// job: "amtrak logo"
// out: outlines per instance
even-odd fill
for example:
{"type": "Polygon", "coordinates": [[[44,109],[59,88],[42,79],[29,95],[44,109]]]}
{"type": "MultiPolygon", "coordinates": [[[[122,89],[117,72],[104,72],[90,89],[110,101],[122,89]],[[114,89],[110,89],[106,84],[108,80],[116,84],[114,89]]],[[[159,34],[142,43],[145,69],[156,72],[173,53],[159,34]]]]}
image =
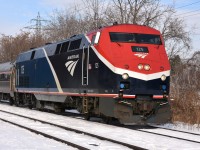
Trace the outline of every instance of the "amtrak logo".
{"type": "Polygon", "coordinates": [[[140,58],[144,58],[143,59],[149,54],[147,53],[136,53],[138,54],[133,54],[136,56],[140,58]]]}
{"type": "Polygon", "coordinates": [[[79,59],[76,61],[69,61],[65,63],[65,65],[67,69],[71,75],[72,76],[73,76],[75,68],[79,60],[79,59]]]}

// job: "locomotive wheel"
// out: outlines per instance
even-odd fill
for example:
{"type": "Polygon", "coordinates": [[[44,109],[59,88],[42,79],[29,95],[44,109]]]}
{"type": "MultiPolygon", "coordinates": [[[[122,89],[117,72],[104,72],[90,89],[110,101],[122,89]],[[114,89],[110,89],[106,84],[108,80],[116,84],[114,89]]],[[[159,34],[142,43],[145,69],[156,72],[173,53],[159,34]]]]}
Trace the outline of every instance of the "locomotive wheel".
{"type": "Polygon", "coordinates": [[[31,105],[30,103],[28,106],[29,109],[32,109],[33,107],[32,103],[31,105]]]}
{"type": "Polygon", "coordinates": [[[11,97],[9,100],[9,104],[12,106],[14,103],[13,99],[11,97]]]}
{"type": "Polygon", "coordinates": [[[89,113],[85,113],[84,116],[85,120],[90,120],[91,114],[89,113]]]}
{"type": "Polygon", "coordinates": [[[14,103],[16,107],[17,105],[17,108],[20,104],[19,100],[19,96],[17,92],[14,99],[14,103]]]}
{"type": "Polygon", "coordinates": [[[111,122],[112,118],[110,117],[105,116],[104,115],[103,120],[106,124],[109,124],[111,122]]]}
{"type": "Polygon", "coordinates": [[[19,105],[19,101],[17,100],[16,99],[14,103],[15,105],[16,106],[18,107],[19,105]]]}
{"type": "Polygon", "coordinates": [[[61,108],[55,108],[55,113],[63,113],[65,109],[61,108]]]}
{"type": "Polygon", "coordinates": [[[36,102],[33,98],[33,100],[29,100],[28,108],[30,108],[28,109],[36,108],[36,102]]]}

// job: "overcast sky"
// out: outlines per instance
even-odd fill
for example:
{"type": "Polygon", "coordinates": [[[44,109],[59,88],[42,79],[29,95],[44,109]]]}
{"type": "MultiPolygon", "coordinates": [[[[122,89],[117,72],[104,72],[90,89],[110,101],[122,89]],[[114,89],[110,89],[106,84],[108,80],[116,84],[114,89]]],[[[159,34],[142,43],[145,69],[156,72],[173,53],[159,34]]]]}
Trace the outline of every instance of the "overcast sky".
{"type": "MultiPolygon", "coordinates": [[[[37,17],[37,13],[40,12],[41,17],[46,19],[55,9],[59,10],[62,9],[66,9],[75,4],[73,3],[79,3],[80,6],[82,0],[0,0],[0,34],[13,35],[17,33],[19,33],[20,29],[22,29],[27,26],[33,25],[34,23],[33,21],[31,24],[30,20],[37,17]]],[[[186,21],[188,29],[189,29],[193,28],[194,35],[192,35],[193,45],[194,49],[199,50],[200,50],[200,48],[197,47],[200,40],[200,0],[162,0],[160,1],[164,4],[170,5],[174,4],[175,7],[178,13],[177,13],[179,17],[183,17],[186,21]],[[194,29],[194,24],[196,28],[194,29]]]]}

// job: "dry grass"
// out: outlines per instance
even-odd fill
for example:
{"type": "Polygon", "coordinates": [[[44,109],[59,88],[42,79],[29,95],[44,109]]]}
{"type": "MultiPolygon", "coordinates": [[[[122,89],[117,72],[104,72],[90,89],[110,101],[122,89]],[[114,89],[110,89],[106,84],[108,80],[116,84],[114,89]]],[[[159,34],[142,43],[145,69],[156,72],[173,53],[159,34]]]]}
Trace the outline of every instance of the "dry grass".
{"type": "Polygon", "coordinates": [[[171,105],[173,114],[172,121],[178,121],[191,124],[196,124],[200,125],[200,80],[199,82],[200,76],[200,69],[195,67],[187,66],[183,66],[181,69],[177,70],[175,75],[172,76],[171,81],[171,89],[170,96],[175,100],[171,102],[171,105]]]}
{"type": "Polygon", "coordinates": [[[193,124],[200,124],[200,101],[199,96],[197,92],[188,90],[188,91],[183,92],[179,93],[180,95],[174,98],[176,99],[173,101],[171,106],[172,106],[173,117],[173,121],[178,121],[193,124]]]}

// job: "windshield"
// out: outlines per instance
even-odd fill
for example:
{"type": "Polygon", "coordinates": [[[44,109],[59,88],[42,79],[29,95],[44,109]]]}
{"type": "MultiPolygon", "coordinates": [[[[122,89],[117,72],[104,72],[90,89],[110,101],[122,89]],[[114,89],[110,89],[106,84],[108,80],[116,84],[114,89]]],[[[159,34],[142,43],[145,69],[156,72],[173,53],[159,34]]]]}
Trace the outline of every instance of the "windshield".
{"type": "Polygon", "coordinates": [[[121,42],[130,43],[135,42],[133,43],[138,43],[153,44],[159,45],[163,44],[161,42],[160,36],[159,35],[145,34],[129,33],[121,33],[111,32],[109,33],[110,35],[111,42],[121,42]]]}

